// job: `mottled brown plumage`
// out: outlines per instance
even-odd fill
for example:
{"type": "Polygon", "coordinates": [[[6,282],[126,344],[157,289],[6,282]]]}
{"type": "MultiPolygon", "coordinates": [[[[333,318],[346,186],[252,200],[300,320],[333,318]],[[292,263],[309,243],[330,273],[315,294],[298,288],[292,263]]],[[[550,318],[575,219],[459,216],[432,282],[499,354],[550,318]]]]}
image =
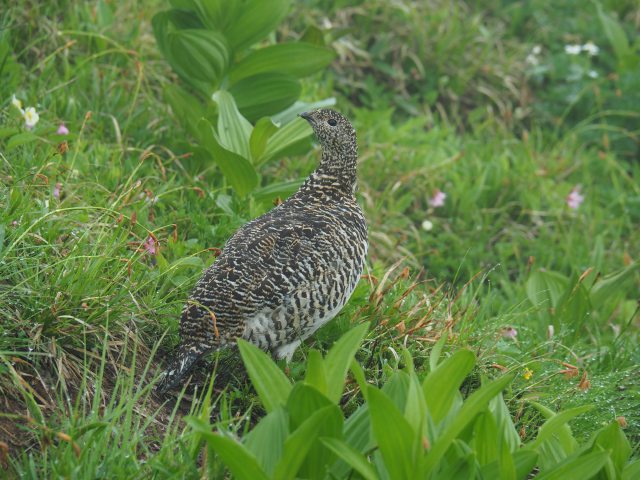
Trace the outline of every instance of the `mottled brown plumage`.
{"type": "Polygon", "coordinates": [[[290,359],[299,344],[338,313],[352,293],[363,270],[368,245],[365,218],[355,198],[357,148],[355,131],[346,118],[333,110],[318,110],[300,115],[311,124],[323,150],[320,164],[295,194],[279,206],[243,226],[230,238],[214,264],[206,270],[194,288],[183,310],[180,328],[181,344],[177,354],[163,375],[158,388],[161,392],[178,385],[195,362],[207,353],[235,343],[241,337],[280,358],[290,359]]]}

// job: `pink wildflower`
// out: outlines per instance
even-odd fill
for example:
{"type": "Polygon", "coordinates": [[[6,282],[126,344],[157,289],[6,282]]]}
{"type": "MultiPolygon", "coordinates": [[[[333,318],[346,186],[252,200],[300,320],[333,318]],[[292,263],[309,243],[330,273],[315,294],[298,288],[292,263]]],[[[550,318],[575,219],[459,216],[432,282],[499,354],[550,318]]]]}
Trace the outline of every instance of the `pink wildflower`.
{"type": "Polygon", "coordinates": [[[61,182],[57,182],[55,185],[53,192],[53,197],[59,200],[61,191],[62,185],[62,183],[61,182]]]}
{"type": "Polygon", "coordinates": [[[443,192],[438,189],[434,194],[432,198],[428,199],[428,205],[433,208],[436,208],[444,206],[446,197],[446,193],[443,192]]]}
{"type": "Polygon", "coordinates": [[[579,187],[574,187],[567,197],[566,202],[569,208],[573,209],[577,209],[582,204],[584,200],[584,196],[579,193],[579,187]]]}
{"type": "Polygon", "coordinates": [[[69,134],[69,130],[68,129],[65,125],[64,123],[61,123],[58,128],[56,132],[59,135],[67,135],[69,134]]]}
{"type": "Polygon", "coordinates": [[[149,255],[154,256],[157,252],[156,243],[154,239],[150,234],[144,243],[144,248],[149,255]]]}
{"type": "Polygon", "coordinates": [[[509,339],[516,339],[518,332],[515,328],[514,328],[510,326],[503,329],[502,334],[503,337],[509,339]]]}

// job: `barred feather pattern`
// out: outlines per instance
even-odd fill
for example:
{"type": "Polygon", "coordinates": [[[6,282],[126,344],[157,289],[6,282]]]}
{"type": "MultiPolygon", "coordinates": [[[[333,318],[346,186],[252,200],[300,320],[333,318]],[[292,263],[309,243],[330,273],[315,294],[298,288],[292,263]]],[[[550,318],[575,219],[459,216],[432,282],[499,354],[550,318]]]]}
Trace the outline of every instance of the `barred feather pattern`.
{"type": "Polygon", "coordinates": [[[160,381],[158,391],[163,392],[180,384],[194,363],[206,353],[234,344],[240,337],[279,358],[290,360],[299,344],[336,315],[347,302],[357,284],[363,270],[368,246],[366,222],[362,211],[355,198],[357,149],[355,131],[347,119],[336,111],[323,109],[300,115],[310,123],[323,149],[320,165],[293,196],[269,212],[244,225],[228,240],[221,254],[196,284],[183,310],[180,325],[181,346],[160,381]]]}

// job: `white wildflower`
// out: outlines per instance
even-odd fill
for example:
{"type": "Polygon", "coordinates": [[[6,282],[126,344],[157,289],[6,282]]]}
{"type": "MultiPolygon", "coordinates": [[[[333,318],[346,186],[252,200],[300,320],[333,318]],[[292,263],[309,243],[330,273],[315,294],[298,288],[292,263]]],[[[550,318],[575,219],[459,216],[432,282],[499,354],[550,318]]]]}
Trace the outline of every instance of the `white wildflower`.
{"type": "Polygon", "coordinates": [[[581,46],[581,50],[588,53],[590,57],[591,56],[596,56],[599,52],[599,47],[592,42],[590,41],[581,46]]]}
{"type": "Polygon", "coordinates": [[[22,108],[22,104],[21,100],[18,99],[15,94],[13,94],[11,102],[13,106],[15,106],[24,116],[24,111],[22,108]]]}
{"type": "Polygon", "coordinates": [[[582,49],[581,45],[577,45],[572,44],[568,45],[565,45],[564,48],[566,54],[571,55],[579,55],[582,50],[582,49]]]}
{"type": "Polygon", "coordinates": [[[421,225],[422,229],[426,231],[431,231],[433,228],[433,224],[432,222],[428,220],[424,220],[421,225]]]}
{"type": "Polygon", "coordinates": [[[593,79],[598,78],[598,72],[594,70],[590,70],[588,73],[588,76],[593,79]]]}
{"type": "Polygon", "coordinates": [[[532,48],[532,52],[530,52],[534,55],[540,55],[542,51],[542,47],[540,45],[536,45],[532,48]]]}
{"type": "Polygon", "coordinates": [[[35,109],[34,107],[29,107],[24,111],[23,115],[25,120],[26,127],[27,129],[31,129],[38,123],[39,119],[39,115],[35,109]]]}

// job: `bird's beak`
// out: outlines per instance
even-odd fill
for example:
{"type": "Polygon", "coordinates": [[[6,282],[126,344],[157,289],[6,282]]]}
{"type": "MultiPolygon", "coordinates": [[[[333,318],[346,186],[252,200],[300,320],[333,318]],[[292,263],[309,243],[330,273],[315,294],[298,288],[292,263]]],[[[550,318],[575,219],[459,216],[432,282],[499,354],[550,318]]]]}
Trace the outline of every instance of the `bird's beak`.
{"type": "Polygon", "coordinates": [[[304,113],[300,113],[298,116],[306,120],[311,123],[312,123],[312,112],[302,112],[304,113]]]}

